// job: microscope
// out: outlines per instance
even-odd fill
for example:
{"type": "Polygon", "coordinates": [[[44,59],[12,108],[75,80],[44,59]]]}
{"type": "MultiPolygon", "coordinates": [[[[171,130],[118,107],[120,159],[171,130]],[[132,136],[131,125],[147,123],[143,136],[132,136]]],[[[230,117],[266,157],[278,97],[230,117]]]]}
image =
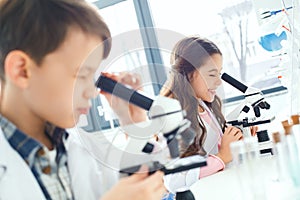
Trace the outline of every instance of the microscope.
{"type": "Polygon", "coordinates": [[[169,153],[168,157],[168,161],[151,160],[146,162],[134,163],[134,159],[128,159],[127,163],[121,165],[120,173],[130,175],[138,171],[142,165],[147,165],[149,169],[150,174],[158,170],[164,171],[165,175],[201,167],[207,165],[205,157],[199,156],[193,156],[193,158],[179,158],[180,154],[180,148],[186,148],[194,141],[194,132],[190,127],[190,121],[185,118],[185,111],[182,110],[180,104],[177,100],[161,96],[159,96],[154,100],[150,98],[138,91],[134,90],[101,74],[95,84],[101,90],[112,94],[147,111],[148,111],[148,121],[137,123],[122,127],[123,131],[128,135],[128,141],[125,152],[134,154],[138,153],[147,154],[151,154],[155,147],[150,141],[156,134],[162,134],[165,141],[166,141],[169,153]]]}
{"type": "MultiPolygon", "coordinates": [[[[266,110],[270,109],[270,105],[266,102],[262,92],[258,88],[248,87],[242,83],[232,77],[226,73],[221,74],[221,79],[228,83],[232,86],[244,93],[244,100],[231,112],[226,116],[226,120],[228,124],[235,126],[241,129],[243,133],[244,137],[250,137],[251,135],[250,127],[262,124],[269,123],[275,119],[275,116],[270,119],[262,120],[257,120],[261,115],[261,108],[266,110]],[[248,113],[252,109],[254,112],[255,117],[251,118],[247,117],[240,119],[241,113],[248,113]]],[[[269,144],[271,143],[268,134],[266,130],[257,132],[257,136],[260,146],[260,150],[261,154],[266,153],[272,153],[272,146],[269,144]]]]}

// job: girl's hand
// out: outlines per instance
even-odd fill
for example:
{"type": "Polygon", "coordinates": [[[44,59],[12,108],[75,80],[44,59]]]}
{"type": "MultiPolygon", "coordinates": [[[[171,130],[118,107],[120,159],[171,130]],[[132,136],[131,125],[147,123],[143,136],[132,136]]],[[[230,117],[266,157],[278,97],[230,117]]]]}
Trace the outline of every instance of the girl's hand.
{"type": "MultiPolygon", "coordinates": [[[[129,103],[118,97],[103,91],[100,91],[100,94],[104,95],[108,101],[111,107],[119,118],[120,122],[121,125],[125,125],[139,122],[144,121],[147,119],[146,112],[141,108],[129,103]]],[[[117,75],[108,73],[103,73],[101,74],[105,76],[130,87],[135,90],[141,89],[141,79],[139,75],[125,72],[121,73],[117,75]]]]}
{"type": "Polygon", "coordinates": [[[241,130],[233,126],[230,126],[226,128],[222,138],[221,145],[219,152],[217,155],[218,157],[222,159],[225,164],[229,163],[232,159],[232,156],[230,150],[230,143],[237,141],[242,139],[243,137],[241,130]]]}
{"type": "Polygon", "coordinates": [[[252,126],[251,125],[250,130],[252,136],[256,136],[256,132],[258,131],[258,126],[252,126]]]}

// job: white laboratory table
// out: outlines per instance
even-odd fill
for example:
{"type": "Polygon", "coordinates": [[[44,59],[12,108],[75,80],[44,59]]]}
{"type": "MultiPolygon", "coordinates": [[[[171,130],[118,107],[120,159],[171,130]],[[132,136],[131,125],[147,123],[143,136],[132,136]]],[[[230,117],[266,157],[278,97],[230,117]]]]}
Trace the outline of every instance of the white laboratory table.
{"type": "Polygon", "coordinates": [[[300,200],[300,187],[295,188],[292,182],[288,181],[284,182],[279,182],[277,178],[277,167],[275,158],[272,156],[267,157],[262,157],[260,163],[255,165],[256,167],[256,172],[249,176],[249,169],[246,174],[241,168],[229,167],[222,171],[210,176],[204,178],[198,181],[190,188],[194,195],[196,199],[203,200],[215,200],[219,199],[226,200],[285,200],[300,200]],[[260,195],[254,196],[253,190],[259,191],[257,190],[262,189],[260,195]],[[254,180],[259,181],[259,183],[255,182],[255,186],[251,187],[249,182],[254,180]]]}

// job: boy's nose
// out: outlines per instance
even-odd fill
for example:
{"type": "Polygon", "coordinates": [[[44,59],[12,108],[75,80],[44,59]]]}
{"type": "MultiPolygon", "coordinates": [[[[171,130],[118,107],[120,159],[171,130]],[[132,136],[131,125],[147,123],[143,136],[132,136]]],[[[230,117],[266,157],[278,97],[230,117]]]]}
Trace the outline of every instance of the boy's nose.
{"type": "Polygon", "coordinates": [[[88,99],[97,97],[97,96],[99,93],[98,89],[95,87],[91,88],[89,88],[84,91],[84,97],[88,99]]]}
{"type": "Polygon", "coordinates": [[[216,83],[217,86],[220,86],[222,83],[221,77],[218,77],[216,83]]]}

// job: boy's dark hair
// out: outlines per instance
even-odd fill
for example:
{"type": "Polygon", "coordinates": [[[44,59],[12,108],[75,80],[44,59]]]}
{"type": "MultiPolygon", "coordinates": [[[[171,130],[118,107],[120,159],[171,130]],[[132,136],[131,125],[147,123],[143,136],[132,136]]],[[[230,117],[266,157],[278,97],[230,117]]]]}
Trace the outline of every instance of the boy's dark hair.
{"type": "Polygon", "coordinates": [[[4,82],[4,61],[9,52],[13,50],[20,50],[26,53],[38,64],[40,64],[45,56],[54,51],[60,46],[65,39],[68,29],[71,26],[79,27],[84,32],[101,37],[104,42],[104,58],[108,57],[111,47],[111,37],[109,29],[97,12],[97,10],[90,6],[83,0],[0,0],[0,77],[4,82]]]}

